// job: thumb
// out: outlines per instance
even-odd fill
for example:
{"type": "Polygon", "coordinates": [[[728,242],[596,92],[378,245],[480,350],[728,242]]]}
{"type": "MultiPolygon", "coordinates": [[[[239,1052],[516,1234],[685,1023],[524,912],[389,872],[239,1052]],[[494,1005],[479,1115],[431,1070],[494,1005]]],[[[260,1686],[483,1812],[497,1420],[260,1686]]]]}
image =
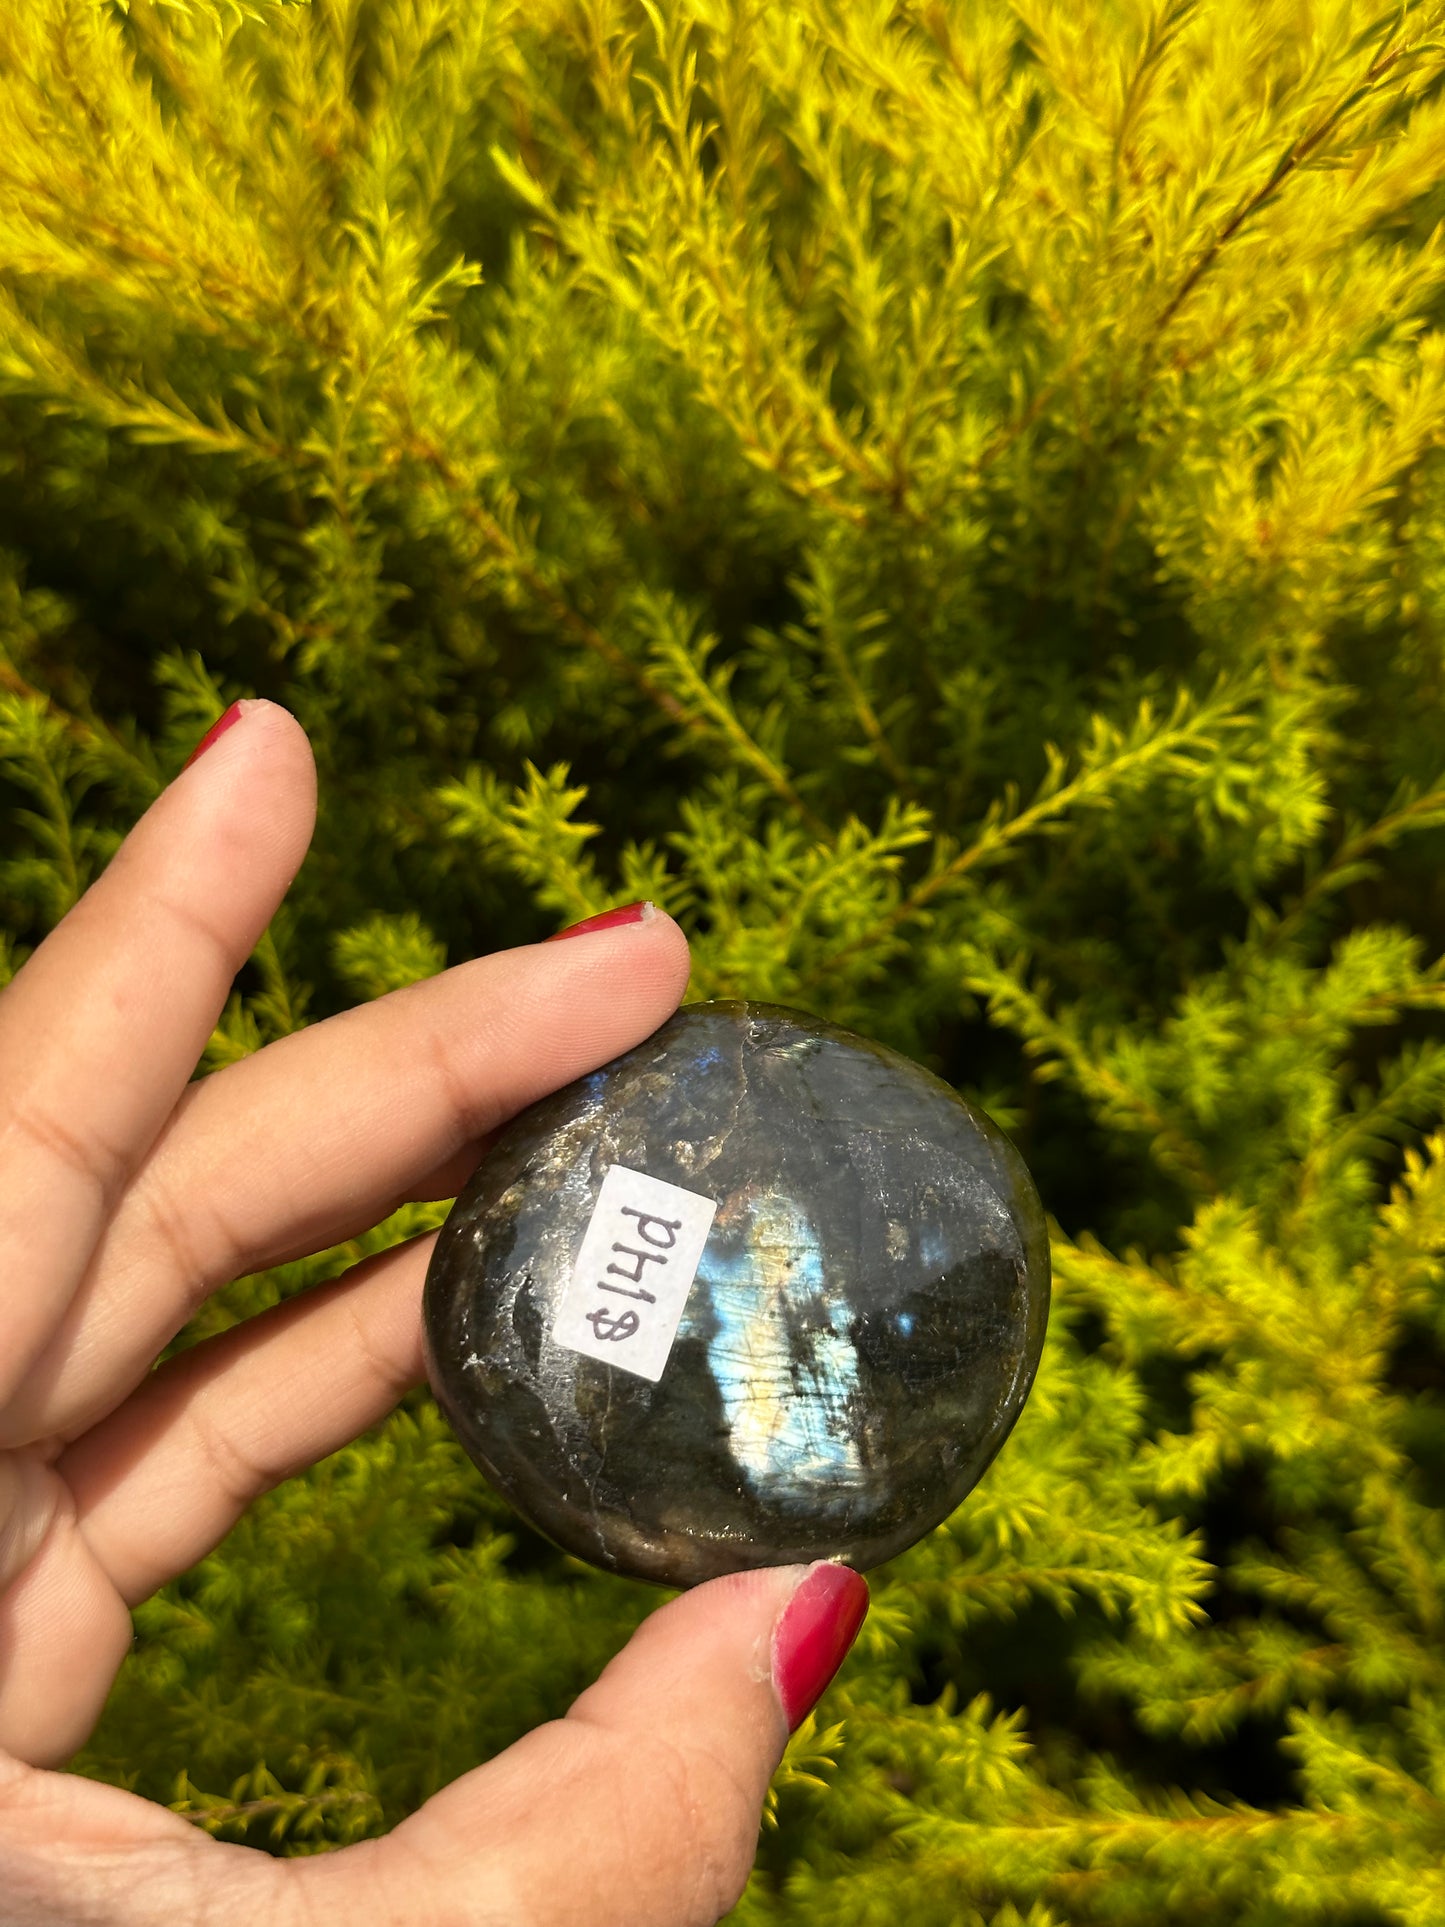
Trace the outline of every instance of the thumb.
{"type": "Polygon", "coordinates": [[[306,1893],[305,1918],[524,1924],[528,1927],[712,1927],[743,1892],[754,1855],[763,1798],[788,1736],[819,1697],[847,1652],[868,1608],[867,1584],[847,1567],[824,1563],[739,1573],[695,1588],[654,1612],[565,1718],[536,1729],[502,1755],[443,1790],[387,1837],[331,1855],[287,1863],[306,1893]]]}

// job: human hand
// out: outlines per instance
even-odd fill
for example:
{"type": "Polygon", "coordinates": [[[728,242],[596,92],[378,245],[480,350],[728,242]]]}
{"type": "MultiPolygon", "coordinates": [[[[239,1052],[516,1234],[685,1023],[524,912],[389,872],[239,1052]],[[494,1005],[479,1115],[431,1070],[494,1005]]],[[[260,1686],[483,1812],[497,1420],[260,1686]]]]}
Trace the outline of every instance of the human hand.
{"type": "Polygon", "coordinates": [[[450,1922],[641,1927],[714,1923],[746,1881],[765,1787],[787,1736],[841,1661],[867,1605],[863,1581],[837,1566],[768,1569],[708,1583],[660,1608],[569,1712],[438,1794],[384,1838],[293,1861],[214,1841],[179,1817],[119,1790],[51,1770],[85,1740],[131,1639],[129,1608],[214,1547],[252,1498],[353,1438],[422,1378],[419,1298],[432,1239],[416,1239],[150,1370],[198,1304],[229,1279],[347,1239],[409,1199],[451,1196],[490,1129],[531,1101],[648,1036],[676,1005],[688,975],[685,938],[666,916],[480,959],[290,1036],[194,1084],[188,1081],[232,984],[302,861],[314,818],[314,768],[303,732],[274,704],[244,703],[141,820],[109,868],[0,996],[0,1677],[0,1916],[8,1923],[450,1922]]]}

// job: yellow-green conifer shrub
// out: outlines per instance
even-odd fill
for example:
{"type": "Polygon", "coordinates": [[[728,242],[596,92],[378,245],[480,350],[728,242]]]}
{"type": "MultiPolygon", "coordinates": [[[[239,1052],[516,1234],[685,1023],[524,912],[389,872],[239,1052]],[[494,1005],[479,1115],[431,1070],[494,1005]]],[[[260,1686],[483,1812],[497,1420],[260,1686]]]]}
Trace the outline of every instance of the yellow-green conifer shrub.
{"type": "MultiPolygon", "coordinates": [[[[316,849],[211,1043],[218,1064],[339,1006],[629,897],[657,897],[693,934],[696,995],[743,994],[812,1008],[910,1051],[983,1101],[1020,1141],[1055,1220],[1056,1312],[1036,1393],[1003,1456],[959,1515],[883,1573],[860,1649],[784,1764],[742,1923],[1418,1925],[1445,1920],[1445,1136],[1445,787],[1445,8],[1412,0],[833,0],[11,0],[0,12],[0,733],[9,814],[0,884],[5,969],[64,911],[220,706],[246,692],[289,703],[316,743],[324,799],[316,849]]],[[[447,1778],[563,1706],[652,1601],[553,1555],[482,1486],[420,1394],[379,1431],[260,1504],[215,1555],[137,1614],[139,1642],[81,1770],[122,1781],[231,1837],[308,1852],[384,1827],[447,1778]]],[[[358,1245],[237,1285],[191,1328],[208,1332],[349,1262],[358,1245]]],[[[417,1207],[377,1230],[378,1245],[426,1220],[417,1207]]]]}

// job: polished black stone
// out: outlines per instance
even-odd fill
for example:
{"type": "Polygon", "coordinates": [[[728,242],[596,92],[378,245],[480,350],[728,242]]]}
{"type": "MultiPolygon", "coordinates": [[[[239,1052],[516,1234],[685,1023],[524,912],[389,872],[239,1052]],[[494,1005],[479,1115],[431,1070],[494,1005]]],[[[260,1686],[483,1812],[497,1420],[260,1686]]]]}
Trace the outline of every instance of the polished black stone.
{"type": "Polygon", "coordinates": [[[501,1134],[441,1230],[424,1302],[430,1375],[437,1398],[469,1454],[522,1515],[567,1551],[606,1569],[682,1587],[739,1568],[833,1557],[865,1569],[901,1551],[946,1517],[975,1485],[1016,1420],[1037,1369],[1049,1299],[1048,1243],[1039,1199],[1021,1158],[998,1127],[906,1057],[799,1012],[735,1001],[687,1006],[640,1046],[520,1114],[501,1134]],[[667,1363],[656,1383],[554,1343],[550,1332],[606,1171],[617,1163],[715,1200],[718,1207],[667,1363]]]}

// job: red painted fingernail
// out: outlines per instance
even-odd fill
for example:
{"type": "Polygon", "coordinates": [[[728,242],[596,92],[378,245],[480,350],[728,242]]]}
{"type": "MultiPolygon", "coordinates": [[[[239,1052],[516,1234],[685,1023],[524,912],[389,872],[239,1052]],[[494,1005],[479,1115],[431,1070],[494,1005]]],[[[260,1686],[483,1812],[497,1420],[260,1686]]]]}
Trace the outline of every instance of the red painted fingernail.
{"type": "Polygon", "coordinates": [[[645,901],[631,904],[590,917],[553,934],[545,940],[549,942],[654,919],[657,914],[656,905],[645,901]]]}
{"type": "Polygon", "coordinates": [[[869,1609],[869,1591],[863,1576],[840,1564],[826,1563],[816,1565],[802,1581],[780,1617],[773,1636],[772,1676],[790,1731],[796,1730],[833,1678],[847,1654],[869,1609]]]}
{"type": "Polygon", "coordinates": [[[231,704],[206,732],[189,755],[182,767],[187,770],[215,741],[240,720],[243,712],[241,702],[231,704]]]}

